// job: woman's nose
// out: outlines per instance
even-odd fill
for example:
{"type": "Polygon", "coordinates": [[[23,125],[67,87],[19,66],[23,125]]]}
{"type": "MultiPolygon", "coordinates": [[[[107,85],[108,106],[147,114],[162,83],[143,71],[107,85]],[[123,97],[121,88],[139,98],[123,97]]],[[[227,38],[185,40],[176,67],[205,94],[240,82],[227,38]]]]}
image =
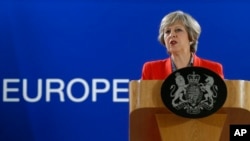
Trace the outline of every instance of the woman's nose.
{"type": "Polygon", "coordinates": [[[172,37],[176,37],[176,33],[175,32],[171,32],[170,36],[172,37]]]}

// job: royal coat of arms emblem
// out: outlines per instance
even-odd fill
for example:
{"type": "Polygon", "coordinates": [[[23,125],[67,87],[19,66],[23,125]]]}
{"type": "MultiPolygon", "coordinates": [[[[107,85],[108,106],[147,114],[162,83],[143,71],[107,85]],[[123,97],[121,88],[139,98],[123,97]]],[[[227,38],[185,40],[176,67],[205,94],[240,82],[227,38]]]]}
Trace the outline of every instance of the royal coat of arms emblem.
{"type": "Polygon", "coordinates": [[[185,117],[196,118],[207,116],[217,111],[224,103],[226,99],[227,91],[226,86],[223,79],[215,73],[210,70],[204,68],[198,67],[188,67],[183,69],[178,70],[171,74],[164,82],[162,86],[161,93],[162,100],[165,105],[173,112],[177,114],[185,117]]]}

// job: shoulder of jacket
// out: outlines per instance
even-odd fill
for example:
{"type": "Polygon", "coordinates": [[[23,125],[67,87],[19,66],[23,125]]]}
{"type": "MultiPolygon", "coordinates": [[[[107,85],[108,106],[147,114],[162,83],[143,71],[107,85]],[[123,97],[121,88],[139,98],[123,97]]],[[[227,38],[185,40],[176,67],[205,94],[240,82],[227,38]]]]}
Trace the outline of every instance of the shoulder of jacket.
{"type": "Polygon", "coordinates": [[[221,64],[220,63],[215,61],[202,58],[200,58],[200,61],[204,63],[213,65],[217,65],[221,66],[221,64]]]}
{"type": "Polygon", "coordinates": [[[149,61],[145,62],[145,64],[150,64],[151,65],[158,64],[162,64],[166,63],[169,59],[168,58],[166,59],[162,59],[149,61]]]}

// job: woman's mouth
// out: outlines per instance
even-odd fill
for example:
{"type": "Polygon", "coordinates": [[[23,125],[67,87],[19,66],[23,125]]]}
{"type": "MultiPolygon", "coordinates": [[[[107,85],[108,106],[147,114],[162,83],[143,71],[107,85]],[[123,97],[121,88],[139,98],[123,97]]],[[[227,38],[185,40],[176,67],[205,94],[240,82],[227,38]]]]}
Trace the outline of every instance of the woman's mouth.
{"type": "Polygon", "coordinates": [[[170,45],[174,45],[177,44],[177,41],[173,40],[171,42],[170,40],[170,45]]]}

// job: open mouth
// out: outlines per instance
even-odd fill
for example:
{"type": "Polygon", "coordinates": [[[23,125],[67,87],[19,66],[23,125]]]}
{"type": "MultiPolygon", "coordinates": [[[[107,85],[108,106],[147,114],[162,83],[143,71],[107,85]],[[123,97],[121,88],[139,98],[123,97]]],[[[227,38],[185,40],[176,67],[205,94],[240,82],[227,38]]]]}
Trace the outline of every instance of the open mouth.
{"type": "Polygon", "coordinates": [[[169,44],[173,45],[177,44],[177,41],[173,40],[169,42],[171,43],[169,44]]]}

